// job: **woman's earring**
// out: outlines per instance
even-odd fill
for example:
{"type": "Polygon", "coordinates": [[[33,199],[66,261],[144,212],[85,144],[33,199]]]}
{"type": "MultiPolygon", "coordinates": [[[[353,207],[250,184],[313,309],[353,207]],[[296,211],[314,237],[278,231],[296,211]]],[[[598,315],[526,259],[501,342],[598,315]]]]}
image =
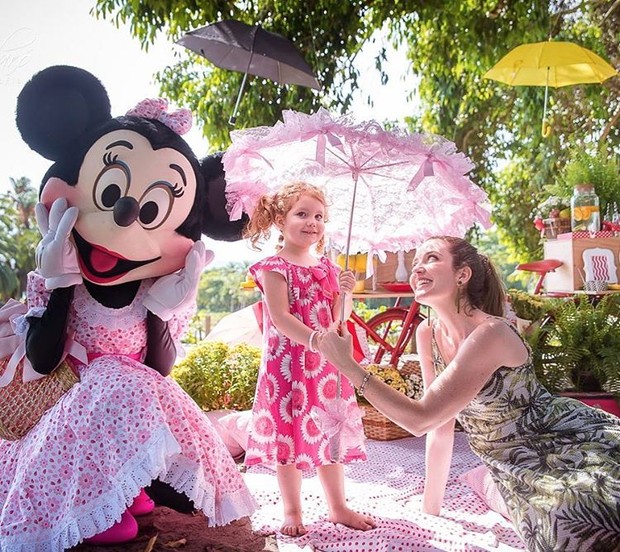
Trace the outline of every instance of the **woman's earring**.
{"type": "Polygon", "coordinates": [[[461,292],[461,290],[462,282],[458,280],[457,285],[457,290],[455,302],[456,310],[457,313],[460,313],[461,292]]]}
{"type": "Polygon", "coordinates": [[[428,308],[427,321],[428,326],[432,325],[431,324],[431,316],[432,310],[429,306],[428,308]]]}

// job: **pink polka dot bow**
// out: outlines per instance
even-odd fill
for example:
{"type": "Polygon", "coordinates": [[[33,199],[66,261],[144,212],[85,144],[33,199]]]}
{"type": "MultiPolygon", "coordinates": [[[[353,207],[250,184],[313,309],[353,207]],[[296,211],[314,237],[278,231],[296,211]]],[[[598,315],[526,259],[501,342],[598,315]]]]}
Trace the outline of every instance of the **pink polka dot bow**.
{"type": "Polygon", "coordinates": [[[163,123],[176,133],[182,135],[188,132],[192,126],[192,114],[190,110],[186,108],[182,108],[168,113],[168,101],[163,98],[150,98],[141,101],[133,108],[126,113],[127,116],[135,116],[150,119],[155,119],[163,123]]]}

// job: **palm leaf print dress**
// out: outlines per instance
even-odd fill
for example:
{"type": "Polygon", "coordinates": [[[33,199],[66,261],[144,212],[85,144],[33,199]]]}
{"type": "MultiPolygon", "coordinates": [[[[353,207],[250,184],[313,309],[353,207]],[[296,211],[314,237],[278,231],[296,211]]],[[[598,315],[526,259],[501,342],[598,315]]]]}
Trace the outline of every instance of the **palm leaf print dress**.
{"type": "MultiPolygon", "coordinates": [[[[552,395],[536,380],[530,352],[527,363],[515,368],[500,367],[492,376],[479,393],[457,417],[467,435],[471,448],[488,467],[505,501],[516,529],[530,551],[543,552],[559,551],[610,552],[620,545],[620,419],[603,411],[589,407],[576,400],[552,395]]],[[[436,374],[446,368],[438,349],[433,328],[432,347],[436,374]]]]}

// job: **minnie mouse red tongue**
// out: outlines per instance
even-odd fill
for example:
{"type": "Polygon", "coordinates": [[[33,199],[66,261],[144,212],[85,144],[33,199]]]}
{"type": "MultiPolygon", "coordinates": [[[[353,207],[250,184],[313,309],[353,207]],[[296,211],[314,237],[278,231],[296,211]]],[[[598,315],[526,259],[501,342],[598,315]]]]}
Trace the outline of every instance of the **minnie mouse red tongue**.
{"type": "Polygon", "coordinates": [[[202,233],[217,240],[239,240],[244,222],[229,222],[225,207],[225,180],[219,155],[198,160],[181,136],[192,120],[187,110],[170,110],[164,100],[146,100],[125,115],[112,118],[107,93],[95,76],[76,67],[58,66],[43,70],[24,86],[17,103],[17,126],[28,146],[53,162],[42,181],[37,216],[43,238],[37,249],[37,270],[29,275],[26,354],[35,372],[50,374],[66,356],[81,378],[31,430],[29,447],[9,449],[0,441],[0,464],[6,472],[1,479],[14,489],[0,488],[0,509],[3,513],[0,539],[31,550],[68,548],[88,538],[93,543],[121,543],[136,536],[135,508],[127,507],[152,481],[173,507],[196,507],[218,525],[252,514],[255,504],[223,443],[196,403],[167,375],[175,362],[179,341],[195,311],[195,298],[202,268],[213,258],[201,240],[202,233]],[[25,499],[24,488],[32,491],[25,499]]]}
{"type": "MultiPolygon", "coordinates": [[[[69,207],[78,208],[78,216],[71,230],[71,239],[83,278],[97,284],[107,286],[171,273],[183,267],[190,248],[204,234],[214,239],[232,241],[240,238],[244,221],[229,222],[225,208],[224,177],[219,155],[198,160],[181,136],[191,125],[191,113],[187,110],[170,110],[164,99],[145,100],[122,116],[112,118],[107,93],[96,77],[81,69],[67,66],[54,66],[39,72],[22,90],[17,104],[17,125],[24,139],[32,149],[54,162],[44,177],[39,195],[48,212],[57,198],[65,198],[69,207]]],[[[57,225],[65,213],[58,213],[57,225]]]]}
{"type": "MultiPolygon", "coordinates": [[[[238,240],[245,221],[230,222],[225,207],[225,180],[219,154],[198,160],[181,135],[191,128],[191,113],[186,109],[172,110],[164,99],[146,99],[122,116],[112,118],[107,93],[98,79],[85,70],[68,66],[54,66],[41,71],[26,84],[18,99],[16,121],[22,136],[32,149],[54,162],[43,178],[37,214],[43,238],[37,250],[37,265],[48,289],[65,289],[83,282],[93,297],[105,306],[119,308],[130,304],[144,279],[159,278],[158,284],[150,288],[144,303],[152,314],[165,321],[178,309],[192,301],[200,272],[213,255],[201,246],[202,233],[216,240],[238,240]]],[[[44,360],[40,370],[47,372],[53,368],[58,355],[40,354],[44,360]]],[[[60,339],[63,331],[57,330],[51,338],[46,330],[46,339],[60,339]]],[[[68,303],[61,300],[61,320],[68,303]]]]}

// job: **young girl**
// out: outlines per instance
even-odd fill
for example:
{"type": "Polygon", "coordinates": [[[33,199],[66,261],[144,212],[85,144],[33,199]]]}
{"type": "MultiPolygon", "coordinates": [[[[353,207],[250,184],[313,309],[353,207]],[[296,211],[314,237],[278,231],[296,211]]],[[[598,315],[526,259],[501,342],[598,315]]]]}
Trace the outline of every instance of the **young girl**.
{"type": "MultiPolygon", "coordinates": [[[[250,271],[264,297],[264,350],[253,409],[253,418],[245,464],[275,463],[284,509],[283,535],[298,536],[306,533],[302,518],[301,494],[302,470],[316,467],[327,500],[330,521],[363,530],[375,527],[374,519],[348,509],[345,500],[343,466],[331,458],[328,438],[319,430],[311,415],[311,409],[336,395],[337,370],[318,355],[316,348],[319,334],[337,325],[342,301],[346,301],[345,315],[350,313],[355,280],[351,271],[342,272],[324,256],[318,259],[311,252],[312,248],[322,249],[326,214],[326,200],[320,189],[305,183],[294,183],[286,186],[272,196],[263,197],[256,208],[246,230],[246,235],[255,247],[259,240],[268,238],[273,225],[281,232],[281,246],[278,253],[250,267],[250,271]]],[[[344,376],[341,381],[341,397],[349,403],[355,403],[354,389],[344,376]]],[[[343,462],[365,459],[365,451],[360,447],[347,451],[343,462]]]]}
{"type": "Polygon", "coordinates": [[[529,348],[516,331],[502,316],[504,295],[502,283],[489,259],[464,240],[446,236],[427,239],[416,251],[410,283],[418,302],[433,307],[434,315],[430,324],[419,324],[416,335],[425,388],[424,396],[418,401],[407,398],[366,372],[353,360],[350,336],[340,337],[333,331],[321,338],[320,351],[360,388],[360,393],[389,418],[415,435],[426,435],[426,482],[423,499],[423,511],[439,516],[449,472],[456,416],[467,434],[471,448],[487,466],[508,508],[512,520],[529,551],[604,552],[617,551],[620,542],[620,419],[572,399],[552,395],[536,380],[529,348]]]}

